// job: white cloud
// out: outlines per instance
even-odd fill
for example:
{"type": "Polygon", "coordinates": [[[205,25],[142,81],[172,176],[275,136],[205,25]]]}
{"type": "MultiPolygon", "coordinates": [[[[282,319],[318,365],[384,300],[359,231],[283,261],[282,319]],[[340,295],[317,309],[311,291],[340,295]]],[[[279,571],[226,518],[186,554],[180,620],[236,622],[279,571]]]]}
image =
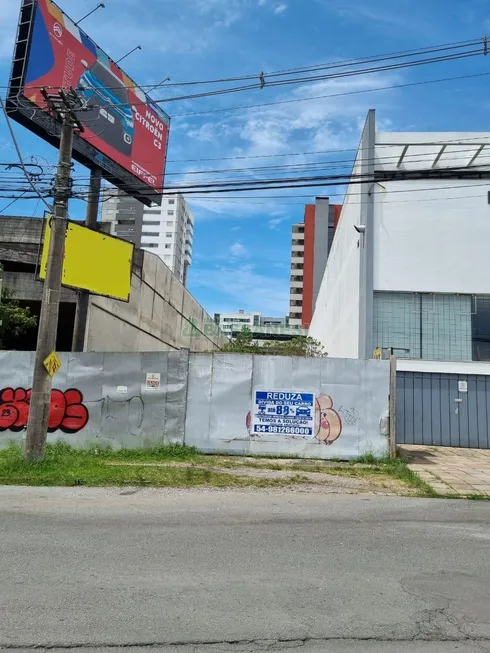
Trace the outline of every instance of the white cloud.
{"type": "Polygon", "coordinates": [[[372,29],[383,31],[390,29],[405,33],[414,31],[421,41],[429,38],[429,42],[437,42],[439,37],[434,37],[434,29],[439,28],[435,20],[430,20],[429,15],[420,14],[430,8],[431,2],[427,3],[425,8],[422,4],[415,13],[413,0],[396,0],[395,4],[392,0],[378,0],[370,3],[365,0],[315,0],[320,4],[330,13],[341,19],[345,23],[361,24],[365,30],[372,29]]]}
{"type": "Polygon", "coordinates": [[[268,225],[270,229],[275,230],[277,229],[279,225],[287,219],[287,217],[285,216],[281,218],[273,218],[268,221],[268,225]]]}
{"type": "MultiPolygon", "coordinates": [[[[368,110],[374,105],[385,112],[391,108],[391,99],[397,93],[390,91],[370,93],[368,89],[398,84],[404,79],[400,74],[391,72],[334,80],[326,80],[294,87],[287,93],[276,94],[271,100],[286,101],[307,98],[311,100],[272,105],[228,114],[218,114],[186,132],[189,137],[214,146],[213,155],[223,153],[223,143],[227,144],[227,155],[240,157],[224,161],[222,165],[204,164],[202,169],[225,168],[230,170],[223,179],[234,179],[252,182],[260,178],[296,177],[302,175],[321,174],[322,166],[325,172],[333,161],[341,160],[345,172],[349,172],[368,110]],[[267,168],[267,166],[293,166],[284,168],[267,168]],[[349,150],[340,154],[334,150],[349,150]],[[307,167],[316,163],[316,169],[307,167]],[[315,156],[310,152],[320,152],[315,156]]],[[[278,206],[270,197],[274,191],[254,192],[243,193],[255,198],[241,202],[234,191],[235,198],[228,200],[226,194],[218,195],[214,202],[211,197],[189,198],[205,218],[231,216],[245,218],[259,214],[276,218],[272,213],[278,206]]],[[[286,188],[279,193],[286,198],[299,192],[286,188]]],[[[219,176],[214,173],[200,178],[215,181],[219,176]]],[[[378,113],[378,125],[388,120],[378,113]]],[[[269,223],[270,228],[277,228],[279,221],[269,223]]],[[[311,188],[312,197],[321,189],[311,188]]],[[[331,194],[343,190],[330,187],[331,194]]],[[[189,175],[184,181],[191,181],[189,175]]]]}
{"type": "MultiPolygon", "coordinates": [[[[235,311],[237,305],[247,311],[259,311],[263,313],[274,315],[284,315],[288,312],[289,292],[289,280],[288,275],[284,275],[280,278],[269,277],[256,271],[255,267],[249,264],[239,266],[214,268],[207,270],[200,269],[193,286],[202,288],[211,289],[218,296],[228,298],[230,305],[227,310],[235,311]]],[[[224,303],[222,298],[219,303],[224,303]]]]}
{"type": "Polygon", "coordinates": [[[274,9],[274,14],[278,15],[284,12],[287,8],[287,4],[283,3],[276,5],[274,9]]]}
{"type": "Polygon", "coordinates": [[[242,243],[238,242],[235,242],[230,248],[230,254],[235,258],[246,258],[248,255],[248,251],[242,243]]]}

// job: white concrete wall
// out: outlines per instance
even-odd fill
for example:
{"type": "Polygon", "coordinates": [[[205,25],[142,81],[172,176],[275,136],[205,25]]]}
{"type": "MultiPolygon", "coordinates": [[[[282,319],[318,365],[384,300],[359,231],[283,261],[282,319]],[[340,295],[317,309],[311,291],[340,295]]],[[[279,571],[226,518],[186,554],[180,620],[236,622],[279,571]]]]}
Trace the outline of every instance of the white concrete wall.
{"type": "MultiPolygon", "coordinates": [[[[490,292],[487,246],[490,238],[490,206],[487,199],[489,187],[485,180],[457,179],[443,180],[434,179],[389,182],[376,185],[375,212],[374,290],[474,294],[486,294],[490,292]]],[[[490,161],[490,134],[469,132],[414,133],[376,133],[376,171],[390,171],[433,170],[471,166],[475,171],[488,169],[490,161]],[[402,163],[398,165],[403,154],[402,163]]]]}
{"type": "MultiPolygon", "coordinates": [[[[309,332],[310,337],[320,340],[330,357],[357,358],[359,354],[359,305],[360,255],[359,240],[362,236],[355,231],[354,226],[360,223],[361,206],[359,185],[351,185],[347,192],[324,276],[318,296],[309,332]]],[[[361,164],[358,160],[353,169],[353,174],[361,174],[361,164]]]]}
{"type": "Polygon", "coordinates": [[[490,241],[490,208],[487,197],[490,186],[482,180],[419,180],[388,182],[377,185],[375,199],[374,290],[395,291],[476,294],[490,294],[490,285],[488,245],[490,241]]]}

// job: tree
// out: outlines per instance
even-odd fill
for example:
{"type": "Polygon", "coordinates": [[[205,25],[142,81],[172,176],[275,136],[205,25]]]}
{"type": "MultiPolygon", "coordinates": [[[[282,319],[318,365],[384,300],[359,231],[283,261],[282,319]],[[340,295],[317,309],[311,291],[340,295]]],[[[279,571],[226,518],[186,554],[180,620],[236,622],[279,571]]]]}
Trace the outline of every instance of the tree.
{"type": "Polygon", "coordinates": [[[24,308],[20,307],[19,302],[15,300],[13,292],[5,288],[1,289],[0,308],[0,349],[4,349],[3,343],[6,337],[15,338],[25,333],[28,329],[36,327],[37,321],[36,317],[31,315],[29,308],[24,308]]]}
{"type": "Polygon", "coordinates": [[[322,344],[318,341],[310,337],[296,337],[291,340],[282,342],[276,341],[271,341],[267,342],[261,347],[259,353],[266,355],[301,356],[306,357],[327,357],[328,353],[324,349],[322,344]]]}
{"type": "Polygon", "coordinates": [[[235,340],[229,342],[221,348],[221,352],[240,353],[246,353],[253,354],[257,353],[258,346],[256,342],[253,341],[253,336],[251,331],[248,327],[244,326],[238,334],[235,340]]]}
{"type": "Polygon", "coordinates": [[[324,357],[328,356],[320,342],[310,337],[297,337],[288,341],[269,341],[261,345],[256,341],[254,341],[251,330],[247,327],[243,327],[234,341],[228,343],[220,349],[223,352],[262,355],[293,356],[314,357],[324,357]]]}

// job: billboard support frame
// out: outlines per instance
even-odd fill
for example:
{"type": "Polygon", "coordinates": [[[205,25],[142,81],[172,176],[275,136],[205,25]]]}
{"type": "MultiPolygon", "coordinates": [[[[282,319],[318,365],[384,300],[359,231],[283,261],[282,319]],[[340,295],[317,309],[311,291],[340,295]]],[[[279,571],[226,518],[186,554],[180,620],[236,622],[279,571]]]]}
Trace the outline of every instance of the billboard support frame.
{"type": "MultiPolygon", "coordinates": [[[[72,346],[72,352],[83,352],[85,347],[85,340],[86,330],[90,300],[90,292],[86,290],[80,289],[77,294],[77,301],[72,346]]],[[[89,193],[86,212],[85,226],[90,229],[96,230],[98,214],[102,183],[102,175],[100,169],[93,167],[90,172],[90,182],[89,193]]]]}
{"type": "MultiPolygon", "coordinates": [[[[151,99],[81,28],[76,27],[80,35],[80,41],[75,38],[78,67],[85,57],[90,63],[90,56],[95,56],[95,63],[105,66],[107,75],[114,75],[114,79],[129,96],[119,104],[110,104],[111,100],[93,102],[85,111],[106,123],[101,133],[88,135],[86,139],[75,134],[74,141],[73,158],[79,163],[89,168],[96,166],[100,168],[104,179],[149,207],[153,203],[161,204],[170,126],[170,119],[166,112],[151,99]],[[160,120],[161,147],[156,150],[157,139],[146,115],[149,111],[156,123],[160,120]],[[142,155],[143,150],[151,153],[146,161],[142,155]],[[122,136],[129,144],[122,147],[122,136]],[[120,116],[114,124],[114,117],[119,111],[120,116]],[[109,120],[100,117],[112,113],[109,120]],[[144,108],[140,111],[134,108],[139,104],[144,108]]],[[[71,31],[76,24],[51,0],[21,0],[21,5],[6,105],[9,116],[58,149],[60,138],[60,125],[50,117],[36,100],[35,86],[25,85],[33,62],[40,57],[38,29],[38,20],[46,32],[47,24],[43,15],[55,10],[67,27],[64,32],[70,40],[57,45],[49,33],[50,41],[55,62],[49,70],[43,72],[45,78],[56,75],[57,82],[40,82],[40,86],[62,89],[65,78],[59,75],[58,57],[74,45],[71,31]]],[[[105,93],[111,93],[111,86],[98,79],[96,72],[91,77],[101,83],[105,93]]],[[[77,90],[78,81],[73,85],[77,90]]]]}

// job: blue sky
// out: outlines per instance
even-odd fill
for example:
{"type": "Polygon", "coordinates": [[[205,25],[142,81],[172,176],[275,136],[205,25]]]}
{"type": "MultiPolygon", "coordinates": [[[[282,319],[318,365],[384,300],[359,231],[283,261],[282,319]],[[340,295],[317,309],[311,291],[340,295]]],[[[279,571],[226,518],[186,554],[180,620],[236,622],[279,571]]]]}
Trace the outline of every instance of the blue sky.
{"type": "MultiPolygon", "coordinates": [[[[157,83],[169,75],[174,82],[253,74],[482,37],[490,27],[490,0],[179,0],[105,0],[106,8],[85,21],[84,29],[115,59],[141,43],[143,49],[124,62],[127,72],[141,84],[157,83]]],[[[490,131],[490,76],[414,87],[326,98],[321,96],[453,76],[490,72],[490,57],[483,57],[343,80],[273,88],[163,105],[173,119],[168,155],[167,182],[183,180],[190,171],[230,169],[222,178],[245,177],[236,168],[338,161],[351,158],[353,153],[291,156],[298,153],[355,148],[367,110],[376,107],[378,124],[386,131],[490,131]],[[194,115],[198,112],[301,98],[314,98],[309,101],[194,115]]],[[[302,220],[304,204],[340,189],[315,189],[268,191],[200,198],[190,203],[196,219],[194,262],[189,275],[189,289],[209,313],[242,308],[280,316],[288,313],[291,224],[302,220]]],[[[20,0],[0,0],[0,86],[7,85],[14,34],[20,0]]],[[[55,162],[56,151],[21,127],[14,125],[24,156],[38,155],[55,162]]],[[[96,0],[59,0],[59,5],[76,20],[97,4],[96,0]]],[[[14,154],[4,122],[0,116],[0,159],[14,161],[14,154]]],[[[36,201],[20,201],[8,210],[8,214],[41,215],[42,208],[36,201]]],[[[71,203],[71,217],[83,218],[85,208],[82,202],[71,203]]],[[[154,98],[169,97],[176,89],[154,91],[154,98]]],[[[217,173],[209,173],[208,179],[217,179],[217,173]]],[[[88,173],[79,167],[79,176],[88,173]]]]}

